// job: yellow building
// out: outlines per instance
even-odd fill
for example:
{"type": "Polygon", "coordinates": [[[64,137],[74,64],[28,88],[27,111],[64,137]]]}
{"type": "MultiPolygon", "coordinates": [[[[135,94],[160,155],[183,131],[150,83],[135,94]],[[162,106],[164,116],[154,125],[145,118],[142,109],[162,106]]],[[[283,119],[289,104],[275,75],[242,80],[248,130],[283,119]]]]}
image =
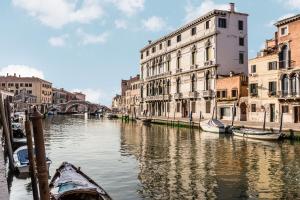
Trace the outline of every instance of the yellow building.
{"type": "Polygon", "coordinates": [[[16,73],[13,77],[7,74],[7,76],[0,76],[0,88],[7,91],[14,93],[16,95],[18,95],[21,91],[25,91],[29,94],[36,96],[37,98],[36,104],[39,105],[47,105],[52,103],[52,83],[49,82],[45,80],[35,77],[26,77],[16,76],[16,73]]]}

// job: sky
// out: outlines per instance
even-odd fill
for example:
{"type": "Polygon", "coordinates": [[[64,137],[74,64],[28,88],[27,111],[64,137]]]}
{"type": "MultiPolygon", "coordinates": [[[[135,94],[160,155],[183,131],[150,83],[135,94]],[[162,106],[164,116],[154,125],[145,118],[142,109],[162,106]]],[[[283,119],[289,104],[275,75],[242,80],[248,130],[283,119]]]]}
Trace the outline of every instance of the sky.
{"type": "Polygon", "coordinates": [[[248,13],[249,58],[254,57],[263,46],[265,40],[273,37],[275,29],[273,25],[277,20],[300,13],[300,0],[232,0],[228,1],[220,0],[1,0],[0,5],[0,75],[15,74],[23,76],[37,76],[52,82],[54,87],[63,88],[72,91],[81,91],[87,94],[87,100],[107,105],[111,105],[112,96],[120,92],[120,79],[126,79],[139,73],[139,50],[145,46],[148,40],[155,40],[201,15],[213,9],[229,9],[228,2],[235,2],[237,11],[248,13]]]}

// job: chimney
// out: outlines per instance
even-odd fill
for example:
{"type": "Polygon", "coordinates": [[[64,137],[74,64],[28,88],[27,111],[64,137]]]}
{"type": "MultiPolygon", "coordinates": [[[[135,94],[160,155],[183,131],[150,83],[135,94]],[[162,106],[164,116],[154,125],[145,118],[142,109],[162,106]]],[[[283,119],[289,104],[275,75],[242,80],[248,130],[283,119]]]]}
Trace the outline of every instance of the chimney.
{"type": "Polygon", "coordinates": [[[235,12],[235,4],[233,3],[229,3],[230,7],[230,12],[235,12]]]}
{"type": "Polygon", "coordinates": [[[16,73],[14,73],[14,77],[16,77],[16,73]]]}
{"type": "Polygon", "coordinates": [[[148,40],[148,43],[151,44],[152,42],[152,40],[148,40]]]}
{"type": "Polygon", "coordinates": [[[7,78],[9,75],[9,73],[7,73],[7,78]]]}
{"type": "Polygon", "coordinates": [[[19,79],[21,76],[22,75],[19,75],[19,79]]]}

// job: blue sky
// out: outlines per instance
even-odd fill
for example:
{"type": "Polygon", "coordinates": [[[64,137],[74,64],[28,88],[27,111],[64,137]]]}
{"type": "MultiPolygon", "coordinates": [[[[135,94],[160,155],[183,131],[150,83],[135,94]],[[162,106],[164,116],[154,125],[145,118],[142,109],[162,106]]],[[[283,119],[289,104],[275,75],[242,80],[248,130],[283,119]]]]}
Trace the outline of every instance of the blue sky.
{"type": "Polygon", "coordinates": [[[24,75],[33,75],[42,77],[52,82],[55,87],[71,90],[80,90],[88,94],[88,99],[95,102],[110,105],[111,99],[120,89],[120,80],[139,73],[139,50],[146,44],[149,39],[153,40],[175,29],[190,20],[214,8],[228,8],[228,2],[235,2],[238,12],[245,12],[249,14],[249,56],[253,57],[262,46],[265,39],[271,38],[275,29],[271,24],[282,17],[300,13],[300,0],[233,0],[229,1],[219,0],[99,0],[1,0],[0,4],[0,44],[1,48],[0,57],[0,74],[13,73],[24,75]]]}

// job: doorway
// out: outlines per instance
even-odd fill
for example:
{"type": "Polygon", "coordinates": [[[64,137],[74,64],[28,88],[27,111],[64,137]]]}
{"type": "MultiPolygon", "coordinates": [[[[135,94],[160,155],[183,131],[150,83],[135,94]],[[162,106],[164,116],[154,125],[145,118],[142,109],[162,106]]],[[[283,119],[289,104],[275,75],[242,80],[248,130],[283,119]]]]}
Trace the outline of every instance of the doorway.
{"type": "Polygon", "coordinates": [[[188,117],[188,105],[187,100],[182,100],[182,117],[184,118],[188,117]]]}
{"type": "Polygon", "coordinates": [[[294,109],[294,121],[295,123],[299,123],[300,121],[300,106],[295,106],[294,109]]]}
{"type": "Polygon", "coordinates": [[[240,121],[247,121],[247,106],[244,102],[240,104],[240,121]]]}
{"type": "Polygon", "coordinates": [[[274,122],[275,120],[275,104],[270,104],[270,122],[274,122]]]}

